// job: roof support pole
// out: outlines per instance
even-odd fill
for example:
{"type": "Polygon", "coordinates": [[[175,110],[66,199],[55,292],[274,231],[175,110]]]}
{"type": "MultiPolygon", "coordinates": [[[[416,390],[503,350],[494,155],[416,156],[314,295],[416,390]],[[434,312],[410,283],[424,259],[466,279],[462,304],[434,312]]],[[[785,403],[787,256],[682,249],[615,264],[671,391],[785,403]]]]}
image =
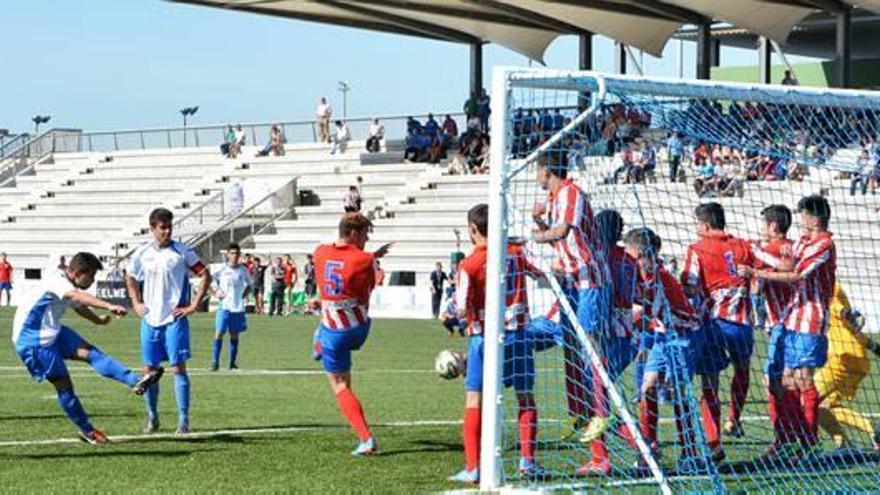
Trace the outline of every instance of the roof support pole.
{"type": "Polygon", "coordinates": [[[578,62],[580,70],[593,70],[593,49],[592,47],[593,33],[586,32],[579,35],[579,53],[578,62]]]}
{"type": "Polygon", "coordinates": [[[719,67],[721,64],[721,40],[717,38],[713,38],[711,41],[711,59],[710,61],[711,67],[719,67]]]}
{"type": "Polygon", "coordinates": [[[615,42],[615,46],[614,65],[615,73],[620,74],[627,74],[627,54],[626,47],[623,43],[615,42]]]}
{"type": "Polygon", "coordinates": [[[479,96],[483,86],[483,58],[482,43],[474,43],[470,45],[470,93],[473,95],[479,96]]]}
{"type": "Polygon", "coordinates": [[[772,43],[765,37],[759,37],[758,44],[759,66],[759,82],[763,84],[770,84],[772,81],[772,43]]]}
{"type": "Polygon", "coordinates": [[[851,87],[852,83],[851,76],[852,46],[852,16],[851,9],[847,8],[837,12],[836,41],[837,82],[839,87],[844,88],[851,87]]]}
{"type": "Polygon", "coordinates": [[[711,79],[711,53],[712,49],[711,42],[711,26],[709,22],[704,22],[698,26],[697,48],[696,52],[697,58],[696,62],[697,64],[696,73],[697,79],[706,80],[711,79]]]}

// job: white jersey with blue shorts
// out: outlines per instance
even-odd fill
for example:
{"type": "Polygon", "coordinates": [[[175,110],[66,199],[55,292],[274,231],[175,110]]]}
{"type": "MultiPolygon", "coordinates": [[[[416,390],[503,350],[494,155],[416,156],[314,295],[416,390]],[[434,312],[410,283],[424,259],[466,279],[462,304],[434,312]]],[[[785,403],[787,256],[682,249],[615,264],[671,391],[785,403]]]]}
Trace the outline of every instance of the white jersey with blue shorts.
{"type": "Polygon", "coordinates": [[[224,333],[228,330],[233,333],[240,333],[247,329],[245,314],[245,293],[248,289],[253,287],[253,281],[243,264],[233,267],[225,265],[218,272],[213,275],[212,287],[215,292],[221,292],[225,295],[218,303],[215,321],[215,330],[219,333],[224,333]]]}
{"type": "Polygon", "coordinates": [[[142,358],[145,365],[155,367],[166,360],[173,366],[187,361],[191,356],[189,341],[189,326],[186,318],[175,318],[173,311],[177,308],[188,306],[191,300],[191,289],[189,281],[190,271],[200,274],[206,269],[192,248],[180,242],[172,241],[167,246],[161,247],[154,242],[143,245],[134,252],[128,266],[128,273],[142,284],[142,298],[147,311],[142,320],[141,329],[141,342],[142,358]]]}

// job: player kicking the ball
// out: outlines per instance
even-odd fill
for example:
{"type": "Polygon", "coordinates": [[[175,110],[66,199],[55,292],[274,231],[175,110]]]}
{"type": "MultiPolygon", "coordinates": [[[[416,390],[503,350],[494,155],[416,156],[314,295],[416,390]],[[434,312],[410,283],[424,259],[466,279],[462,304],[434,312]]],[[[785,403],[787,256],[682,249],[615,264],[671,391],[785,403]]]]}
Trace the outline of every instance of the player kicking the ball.
{"type": "Polygon", "coordinates": [[[214,275],[210,290],[212,295],[219,299],[215,320],[215,334],[213,342],[211,371],[218,371],[224,334],[229,330],[230,336],[229,369],[237,369],[237,358],[239,347],[239,335],[248,329],[245,312],[245,302],[249,292],[254,284],[245,266],[240,263],[241,251],[238,244],[232,243],[227,247],[227,264],[214,275]]]}
{"type": "MultiPolygon", "coordinates": [[[[185,363],[191,358],[188,316],[196,312],[199,303],[205,295],[211,283],[211,275],[193,250],[188,246],[172,239],[173,212],[163,208],[157,208],[149,215],[149,223],[153,241],[138,248],[133,254],[128,266],[127,289],[135,312],[142,318],[140,334],[142,359],[145,369],[150,371],[158,369],[161,363],[167,359],[176,376],[174,385],[178,408],[178,434],[190,433],[190,382],[185,363]],[[202,278],[195,297],[191,297],[190,272],[202,278]],[[138,283],[143,282],[143,295],[138,283]]],[[[159,430],[158,404],[159,386],[150,386],[145,395],[148,414],[144,429],[144,433],[153,433],[159,430]]]]}
{"type": "MultiPolygon", "coordinates": [[[[466,318],[469,338],[465,384],[466,394],[463,430],[463,441],[466,461],[465,468],[452,477],[450,481],[472,484],[479,483],[479,467],[481,432],[481,403],[483,383],[483,370],[485,309],[488,206],[480,203],[468,212],[468,232],[475,250],[459,264],[456,295],[460,318],[466,318]]],[[[504,385],[515,388],[519,405],[520,458],[519,472],[526,479],[547,479],[549,474],[535,462],[534,454],[537,431],[537,414],[533,391],[535,374],[534,367],[534,342],[525,331],[529,320],[529,312],[526,288],[526,274],[536,272],[526,260],[521,245],[509,243],[506,257],[507,279],[504,350],[504,385]]]]}
{"type": "Polygon", "coordinates": [[[32,376],[37,381],[48,380],[56,388],[59,404],[67,416],[77,427],[82,440],[91,444],[104,444],[108,442],[107,436],[101,431],[93,427],[76,394],[64,360],[86,361],[99,375],[124,383],[138,396],[161,379],[163,368],[157,368],[142,375],[132,371],[85,340],[71,328],[61,324],[62,316],[69,306],[79,315],[97,325],[107,325],[112,317],[108,315],[97,316],[90,308],[105,309],[117,317],[126,315],[126,308],[96,298],[85,291],[93,284],[96,272],[102,269],[100,261],[91,253],[78,253],[70,261],[66,268],[49,274],[38,290],[18,307],[14,318],[12,339],[15,345],[16,352],[32,376]]]}
{"type": "Polygon", "coordinates": [[[365,419],[361,404],[351,387],[352,352],[360,349],[368,337],[371,325],[369,314],[370,296],[375,284],[375,259],[383,257],[388,251],[391,245],[384,245],[374,253],[363,251],[374,226],[369,219],[359,213],[345,213],[339,224],[339,239],[332,243],[320,245],[314,252],[316,280],[320,295],[321,309],[321,321],[313,348],[314,357],[321,360],[339,408],[361,442],[351,454],[357,456],[376,454],[377,443],[365,419]]]}

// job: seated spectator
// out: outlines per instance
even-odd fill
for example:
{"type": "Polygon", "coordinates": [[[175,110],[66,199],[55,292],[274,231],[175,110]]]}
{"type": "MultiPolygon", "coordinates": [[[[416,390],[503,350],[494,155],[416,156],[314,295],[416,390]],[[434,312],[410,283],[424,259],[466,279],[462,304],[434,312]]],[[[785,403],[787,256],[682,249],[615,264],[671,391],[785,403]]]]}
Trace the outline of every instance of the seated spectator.
{"type": "Polygon", "coordinates": [[[420,122],[411,116],[407,117],[406,128],[407,135],[413,135],[417,130],[421,130],[422,126],[420,122]]]}
{"type": "Polygon", "coordinates": [[[422,129],[430,136],[436,135],[440,128],[439,124],[436,121],[432,113],[429,113],[426,121],[422,129]]]}
{"type": "Polygon", "coordinates": [[[861,189],[862,195],[866,195],[869,183],[874,170],[874,165],[871,161],[869,151],[867,149],[863,150],[856,163],[857,169],[852,175],[850,187],[850,195],[854,196],[857,189],[861,189]]]}
{"type": "Polygon", "coordinates": [[[441,137],[443,135],[438,131],[432,134],[425,132],[428,139],[428,145],[425,154],[425,161],[429,163],[438,163],[445,153],[445,149],[443,141],[441,137]]]}
{"type": "Polygon", "coordinates": [[[344,153],[351,138],[349,130],[346,124],[340,120],[335,121],[335,129],[332,137],[331,154],[335,154],[338,149],[340,153],[344,153]]]}
{"type": "Polygon", "coordinates": [[[233,158],[236,156],[232,156],[235,140],[235,132],[231,124],[230,124],[224,134],[224,142],[220,146],[221,152],[225,157],[229,158],[233,158]]]}
{"type": "Polygon", "coordinates": [[[465,175],[469,173],[467,161],[463,153],[459,150],[454,154],[452,159],[449,163],[449,166],[447,170],[448,175],[465,175]]]}
{"type": "Polygon", "coordinates": [[[639,163],[644,173],[645,180],[649,180],[652,182],[656,182],[656,165],[657,159],[656,150],[652,144],[648,141],[644,139],[641,149],[639,159],[639,163]]]}
{"type": "Polygon", "coordinates": [[[448,114],[447,114],[442,125],[442,131],[446,139],[447,145],[450,145],[454,142],[458,135],[458,129],[456,121],[448,114]]]}
{"type": "Polygon", "coordinates": [[[419,162],[424,160],[430,143],[428,139],[425,135],[421,127],[415,128],[413,133],[408,135],[406,139],[406,148],[404,154],[404,160],[410,162],[419,162]]]}
{"type": "Polygon", "coordinates": [[[614,166],[613,181],[615,184],[620,182],[620,175],[623,174],[624,178],[624,183],[628,183],[631,176],[631,169],[635,166],[634,159],[634,155],[631,149],[628,145],[624,145],[619,152],[615,153],[612,162],[614,166]]]}
{"type": "Polygon", "coordinates": [[[380,122],[378,118],[374,118],[369,130],[369,136],[366,142],[366,150],[370,153],[374,153],[380,151],[382,138],[384,138],[385,130],[384,126],[380,122]]]}
{"type": "Polygon", "coordinates": [[[346,194],[343,199],[344,209],[345,213],[355,212],[359,212],[361,208],[362,199],[358,190],[357,186],[352,185],[346,194]]]}
{"type": "Polygon", "coordinates": [[[695,161],[695,177],[693,185],[697,195],[701,197],[709,192],[714,190],[716,181],[715,176],[715,166],[702,156],[695,161]]]}
{"type": "Polygon", "coordinates": [[[746,181],[746,172],[737,155],[727,161],[723,167],[722,177],[719,183],[718,188],[722,196],[734,196],[743,197],[744,193],[744,185],[746,181]]]}
{"type": "Polygon", "coordinates": [[[446,299],[447,303],[442,314],[443,324],[444,328],[446,328],[449,337],[453,337],[457,332],[462,338],[465,334],[466,322],[458,317],[458,310],[455,295],[455,285],[450,285],[446,290],[446,299]]]}
{"type": "Polygon", "coordinates": [[[245,132],[239,123],[235,132],[235,137],[234,144],[230,148],[231,157],[235,157],[239,155],[243,147],[246,143],[246,136],[245,132]]]}
{"type": "Polygon", "coordinates": [[[786,179],[788,167],[787,160],[783,158],[770,159],[768,166],[765,169],[764,179],[768,181],[780,181],[786,179]]]}
{"type": "Polygon", "coordinates": [[[269,140],[262,150],[257,153],[257,156],[267,156],[271,153],[275,156],[284,156],[284,137],[280,129],[277,124],[273,124],[270,129],[270,133],[269,140]]]}

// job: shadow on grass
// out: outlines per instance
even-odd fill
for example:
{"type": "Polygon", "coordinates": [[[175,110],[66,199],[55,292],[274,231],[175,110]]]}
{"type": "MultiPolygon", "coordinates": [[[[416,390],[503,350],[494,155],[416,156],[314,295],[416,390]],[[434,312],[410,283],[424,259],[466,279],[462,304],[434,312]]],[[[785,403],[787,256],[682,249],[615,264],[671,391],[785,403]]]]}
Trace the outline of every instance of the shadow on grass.
{"type": "Polygon", "coordinates": [[[428,453],[449,452],[460,452],[464,449],[460,443],[444,442],[428,440],[419,440],[411,442],[412,448],[408,448],[385,451],[380,450],[376,457],[389,457],[398,455],[428,453]]]}

